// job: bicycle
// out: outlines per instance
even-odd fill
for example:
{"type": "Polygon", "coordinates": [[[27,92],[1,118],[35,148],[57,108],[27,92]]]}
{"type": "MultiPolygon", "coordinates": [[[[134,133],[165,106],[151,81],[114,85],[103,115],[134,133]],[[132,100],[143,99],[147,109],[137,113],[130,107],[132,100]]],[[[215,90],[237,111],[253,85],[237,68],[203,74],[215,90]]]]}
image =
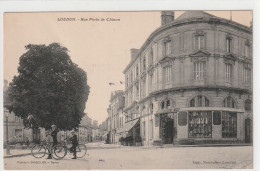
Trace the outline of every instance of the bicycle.
{"type": "MultiPolygon", "coordinates": [[[[69,144],[67,140],[65,140],[63,145],[61,144],[55,145],[52,149],[53,154],[53,158],[58,159],[58,160],[62,159],[66,156],[69,151],[70,154],[74,154],[73,153],[67,145],[69,144]]],[[[78,144],[76,148],[76,152],[77,152],[76,154],[77,158],[82,158],[86,155],[87,151],[87,147],[83,144],[78,144]]]]}
{"type": "MultiPolygon", "coordinates": [[[[43,158],[46,154],[49,155],[49,149],[48,151],[49,146],[48,148],[49,145],[41,143],[42,144],[37,144],[33,145],[33,147],[31,149],[31,153],[33,157],[38,158],[43,158]]],[[[56,159],[56,156],[53,155],[53,151],[52,153],[54,147],[52,147],[51,151],[52,157],[56,159]]]]}

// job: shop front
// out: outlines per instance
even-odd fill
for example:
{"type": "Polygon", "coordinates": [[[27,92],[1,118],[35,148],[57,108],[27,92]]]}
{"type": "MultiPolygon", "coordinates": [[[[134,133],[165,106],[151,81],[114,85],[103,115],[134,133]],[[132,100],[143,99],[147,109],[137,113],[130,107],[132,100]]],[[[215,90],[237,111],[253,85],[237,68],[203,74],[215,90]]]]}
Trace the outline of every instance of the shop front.
{"type": "Polygon", "coordinates": [[[177,143],[182,144],[195,144],[216,143],[238,143],[244,141],[243,126],[243,111],[239,109],[227,108],[205,107],[200,108],[182,108],[177,114],[177,143]]]}

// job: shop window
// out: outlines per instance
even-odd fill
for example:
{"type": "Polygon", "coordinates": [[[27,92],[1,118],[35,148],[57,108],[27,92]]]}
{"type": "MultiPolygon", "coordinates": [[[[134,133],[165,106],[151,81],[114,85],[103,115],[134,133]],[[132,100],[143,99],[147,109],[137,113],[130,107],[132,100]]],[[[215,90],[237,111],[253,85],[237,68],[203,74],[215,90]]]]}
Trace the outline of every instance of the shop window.
{"type": "Polygon", "coordinates": [[[251,111],[251,100],[249,99],[248,98],[245,102],[244,107],[245,105],[245,110],[247,111],[251,111]]]}
{"type": "Polygon", "coordinates": [[[187,124],[187,113],[185,112],[179,112],[178,115],[178,122],[179,126],[186,126],[187,124]]]}
{"type": "Polygon", "coordinates": [[[224,107],[233,108],[235,108],[235,102],[233,98],[229,96],[230,97],[225,98],[224,103],[224,107]]]}
{"type": "Polygon", "coordinates": [[[213,124],[216,125],[220,125],[221,123],[221,112],[219,111],[214,111],[213,114],[213,124]]]}
{"type": "Polygon", "coordinates": [[[209,99],[208,101],[207,97],[200,95],[198,96],[197,96],[194,98],[190,100],[190,107],[209,107],[209,99]]]}
{"type": "Polygon", "coordinates": [[[223,111],[222,114],[222,137],[225,138],[237,138],[237,113],[229,112],[227,112],[223,111]]]}
{"type": "Polygon", "coordinates": [[[212,113],[209,111],[199,111],[197,112],[189,112],[189,132],[188,137],[191,138],[211,138],[212,136],[212,113]]]}

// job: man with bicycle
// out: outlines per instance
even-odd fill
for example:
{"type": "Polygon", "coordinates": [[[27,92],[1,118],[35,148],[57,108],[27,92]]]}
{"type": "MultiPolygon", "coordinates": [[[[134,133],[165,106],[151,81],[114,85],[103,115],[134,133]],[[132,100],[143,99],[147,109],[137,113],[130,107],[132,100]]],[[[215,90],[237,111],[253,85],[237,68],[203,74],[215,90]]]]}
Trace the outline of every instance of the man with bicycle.
{"type": "Polygon", "coordinates": [[[78,142],[77,137],[74,130],[71,131],[72,137],[71,136],[70,140],[72,143],[72,147],[70,149],[71,153],[72,151],[74,156],[72,159],[77,159],[76,154],[76,147],[78,146],[78,142]]]}

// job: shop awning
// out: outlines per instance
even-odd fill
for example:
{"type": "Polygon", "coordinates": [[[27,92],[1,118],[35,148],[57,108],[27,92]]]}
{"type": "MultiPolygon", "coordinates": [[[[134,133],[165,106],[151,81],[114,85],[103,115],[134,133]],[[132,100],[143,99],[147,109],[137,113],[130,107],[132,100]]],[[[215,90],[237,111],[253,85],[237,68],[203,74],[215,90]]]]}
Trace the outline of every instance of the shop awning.
{"type": "Polygon", "coordinates": [[[139,120],[140,119],[136,119],[125,123],[123,127],[123,128],[120,129],[116,132],[118,133],[127,132],[133,128],[137,123],[139,120]]]}

